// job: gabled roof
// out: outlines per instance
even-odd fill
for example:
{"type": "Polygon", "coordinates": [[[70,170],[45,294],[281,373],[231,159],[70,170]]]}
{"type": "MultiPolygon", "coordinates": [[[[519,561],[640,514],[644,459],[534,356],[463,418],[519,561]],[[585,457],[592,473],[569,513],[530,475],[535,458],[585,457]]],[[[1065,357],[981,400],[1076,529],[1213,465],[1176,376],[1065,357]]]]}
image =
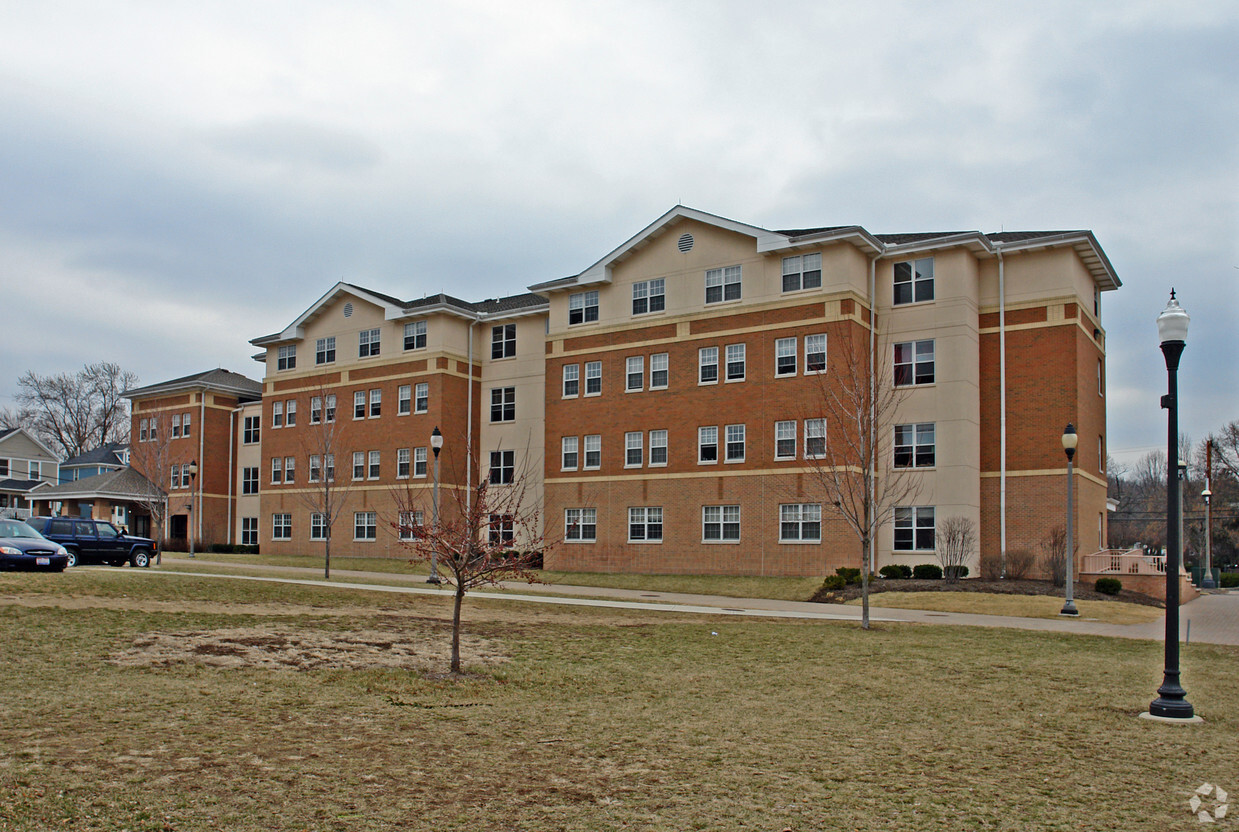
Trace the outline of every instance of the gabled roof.
{"type": "Polygon", "coordinates": [[[59,461],[59,455],[51,449],[36,436],[28,430],[22,427],[0,430],[0,443],[19,434],[23,436],[42,450],[54,460],[59,461]]]}
{"type": "Polygon", "coordinates": [[[129,447],[128,443],[113,443],[105,444],[92,450],[66,460],[60,464],[60,468],[96,465],[109,465],[122,466],[121,453],[129,447]]]}
{"type": "Polygon", "coordinates": [[[665,214],[579,274],[537,284],[530,287],[532,291],[549,292],[598,283],[609,283],[613,266],[651,243],[678,221],[688,219],[753,237],[758,252],[792,251],[799,248],[836,242],[848,242],[871,256],[888,257],[952,247],[966,247],[979,257],[993,257],[1002,252],[1026,251],[1044,248],[1068,246],[1074,249],[1103,290],[1115,289],[1122,284],[1105,254],[1090,231],[1052,231],[984,233],[977,231],[959,231],[874,234],[859,226],[827,226],[773,231],[723,218],[678,204],[665,214]]]}
{"type": "Polygon", "coordinates": [[[243,400],[260,398],[263,390],[262,384],[247,377],[224,369],[217,368],[167,381],[125,391],[122,396],[130,400],[183,391],[204,389],[234,395],[243,400]]]}
{"type": "Polygon", "coordinates": [[[93,499],[99,497],[126,500],[141,500],[161,497],[165,492],[152,483],[143,475],[131,467],[121,469],[40,490],[37,499],[44,500],[93,499]]]}

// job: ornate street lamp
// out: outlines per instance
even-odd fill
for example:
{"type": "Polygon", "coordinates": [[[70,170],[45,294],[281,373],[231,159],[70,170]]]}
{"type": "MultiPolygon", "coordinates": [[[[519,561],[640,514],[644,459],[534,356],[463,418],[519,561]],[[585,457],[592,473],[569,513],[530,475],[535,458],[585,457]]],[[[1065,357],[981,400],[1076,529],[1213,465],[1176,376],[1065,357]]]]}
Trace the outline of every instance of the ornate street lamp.
{"type": "Polygon", "coordinates": [[[1201,583],[1201,589],[1214,589],[1218,587],[1213,577],[1211,559],[1211,499],[1212,493],[1207,482],[1206,488],[1202,491],[1202,495],[1206,509],[1205,532],[1205,571],[1201,583]]]}
{"type": "Polygon", "coordinates": [[[1073,512],[1073,459],[1077,447],[1078,439],[1075,427],[1069,422],[1062,436],[1062,443],[1067,459],[1067,515],[1066,519],[1065,602],[1059,615],[1074,616],[1080,615],[1073,601],[1074,567],[1073,512]]]}
{"type": "Polygon", "coordinates": [[[1149,706],[1149,716],[1177,721],[1194,719],[1194,708],[1186,699],[1186,692],[1180,683],[1179,650],[1180,555],[1181,549],[1180,531],[1177,516],[1180,488],[1178,476],[1178,421],[1177,374],[1180,358],[1185,346],[1190,317],[1178,302],[1172,289],[1169,302],[1157,320],[1161,350],[1164,356],[1168,375],[1168,392],[1161,400],[1161,406],[1168,411],[1167,490],[1166,600],[1165,659],[1164,681],[1157,691],[1159,695],[1149,706]]]}
{"type": "Polygon", "coordinates": [[[189,513],[187,527],[187,532],[189,539],[189,550],[188,557],[195,558],[194,544],[195,546],[194,535],[193,515],[196,493],[196,478],[199,468],[195,458],[188,466],[191,482],[191,489],[190,502],[187,507],[189,513]]]}
{"type": "MultiPolygon", "coordinates": [[[[439,484],[440,464],[439,459],[441,450],[444,444],[443,437],[438,426],[433,429],[430,441],[434,456],[433,493],[433,526],[437,535],[439,524],[439,484]]],[[[438,585],[442,582],[437,570],[437,549],[432,549],[431,571],[426,583],[438,585]]]]}

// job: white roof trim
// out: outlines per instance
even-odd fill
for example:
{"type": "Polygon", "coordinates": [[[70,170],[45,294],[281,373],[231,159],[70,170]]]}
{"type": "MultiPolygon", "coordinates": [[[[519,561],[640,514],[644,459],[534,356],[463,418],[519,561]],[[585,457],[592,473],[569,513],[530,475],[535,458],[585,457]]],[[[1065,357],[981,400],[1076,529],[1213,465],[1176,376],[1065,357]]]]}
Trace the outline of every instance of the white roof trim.
{"type": "MultiPolygon", "coordinates": [[[[59,466],[59,456],[38,439],[38,438],[23,427],[19,426],[10,433],[0,439],[0,442],[8,441],[9,438],[14,436],[19,432],[41,449],[59,466]]],[[[41,462],[44,460],[32,460],[41,462]]],[[[20,458],[25,459],[25,457],[20,458]]]]}

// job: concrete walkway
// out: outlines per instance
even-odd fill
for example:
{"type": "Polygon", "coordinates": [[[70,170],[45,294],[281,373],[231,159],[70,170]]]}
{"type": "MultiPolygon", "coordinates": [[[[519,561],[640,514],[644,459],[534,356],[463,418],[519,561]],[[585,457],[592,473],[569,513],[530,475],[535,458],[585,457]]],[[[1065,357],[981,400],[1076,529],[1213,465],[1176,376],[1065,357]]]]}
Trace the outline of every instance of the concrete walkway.
{"type": "MultiPolygon", "coordinates": [[[[748,617],[859,621],[861,612],[858,606],[605,588],[519,582],[504,584],[500,589],[474,590],[469,598],[549,604],[748,617]]],[[[329,582],[311,577],[322,573],[318,568],[253,565],[165,556],[161,567],[154,571],[169,575],[200,576],[204,573],[183,571],[177,567],[210,567],[216,577],[411,594],[452,594],[452,589],[428,586],[423,576],[335,569],[329,582]],[[265,577],[239,575],[232,571],[241,569],[271,573],[265,577]]],[[[1109,624],[1091,620],[1063,618],[1045,619],[885,608],[871,602],[871,620],[875,622],[997,627],[1162,641],[1165,631],[1165,616],[1151,622],[1128,625],[1109,624]]],[[[1198,643],[1239,645],[1239,592],[1208,593],[1180,607],[1180,639],[1198,643]]]]}

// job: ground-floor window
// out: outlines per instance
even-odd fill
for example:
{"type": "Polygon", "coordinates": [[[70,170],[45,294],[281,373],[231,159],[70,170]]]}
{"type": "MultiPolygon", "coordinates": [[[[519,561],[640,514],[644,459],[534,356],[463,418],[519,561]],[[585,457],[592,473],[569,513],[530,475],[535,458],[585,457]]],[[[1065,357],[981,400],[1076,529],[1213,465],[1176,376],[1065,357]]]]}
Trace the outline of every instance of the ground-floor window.
{"type": "Polygon", "coordinates": [[[322,513],[316,512],[311,514],[310,521],[310,540],[326,540],[326,515],[322,513]]]}
{"type": "Polygon", "coordinates": [[[272,540],[290,540],[292,536],[292,525],[291,514],[287,513],[278,513],[272,515],[272,540]]]}
{"type": "Polygon", "coordinates": [[[514,520],[511,514],[489,514],[488,537],[490,545],[506,547],[511,547],[514,542],[514,520]]]}
{"type": "Polygon", "coordinates": [[[377,519],[376,512],[372,511],[366,512],[354,512],[354,540],[372,540],[376,539],[377,533],[377,519]]]}
{"type": "Polygon", "coordinates": [[[661,542],[663,538],[663,507],[629,507],[628,512],[628,542],[661,542]]]}
{"type": "Polygon", "coordinates": [[[424,524],[424,512],[420,510],[414,511],[403,511],[399,513],[399,523],[398,538],[403,541],[410,541],[418,539],[418,531],[424,524]]]}
{"type": "Polygon", "coordinates": [[[782,504],[780,508],[780,542],[821,542],[821,504],[782,504]]]}
{"type": "Polygon", "coordinates": [[[704,506],[702,510],[702,536],[703,542],[738,542],[740,538],[740,505],[725,505],[723,506],[704,506]]]}
{"type": "Polygon", "coordinates": [[[565,510],[565,540],[571,542],[596,542],[597,508],[571,508],[565,510]]]}
{"type": "Polygon", "coordinates": [[[258,545],[258,517],[246,517],[241,519],[241,545],[258,545]]]}
{"type": "Polygon", "coordinates": [[[933,506],[917,506],[913,507],[896,507],[894,517],[894,550],[899,551],[925,550],[930,551],[935,550],[935,512],[933,506]]]}

